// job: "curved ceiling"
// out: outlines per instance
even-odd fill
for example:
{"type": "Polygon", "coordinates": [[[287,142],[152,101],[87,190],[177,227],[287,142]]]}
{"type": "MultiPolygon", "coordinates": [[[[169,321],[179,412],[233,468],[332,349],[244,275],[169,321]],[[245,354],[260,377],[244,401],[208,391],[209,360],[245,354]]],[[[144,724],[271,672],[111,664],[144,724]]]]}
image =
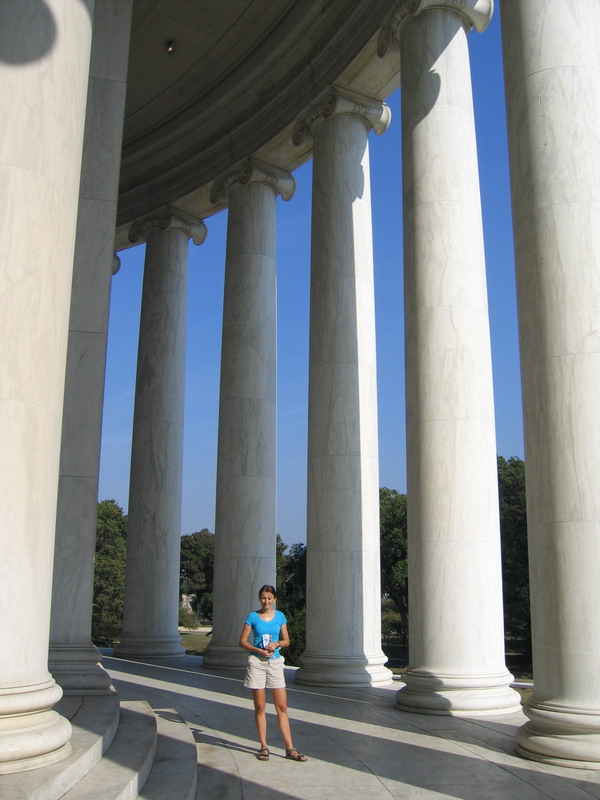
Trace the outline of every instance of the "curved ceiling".
{"type": "MultiPolygon", "coordinates": [[[[305,106],[342,74],[379,31],[382,22],[398,3],[385,0],[139,0],[135,0],[133,14],[122,160],[118,225],[122,225],[164,204],[173,203],[209,182],[235,162],[254,153],[290,125],[305,106]]],[[[278,164],[292,168],[307,157],[299,154],[296,164],[278,164]]]]}

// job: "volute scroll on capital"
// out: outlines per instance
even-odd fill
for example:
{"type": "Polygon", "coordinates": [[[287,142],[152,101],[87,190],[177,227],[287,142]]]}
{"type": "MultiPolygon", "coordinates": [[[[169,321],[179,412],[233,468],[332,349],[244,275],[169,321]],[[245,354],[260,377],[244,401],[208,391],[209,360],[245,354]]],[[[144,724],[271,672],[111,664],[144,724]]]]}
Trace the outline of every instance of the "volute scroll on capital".
{"type": "Polygon", "coordinates": [[[478,32],[482,32],[488,25],[493,15],[494,7],[494,0],[403,0],[387,23],[383,26],[379,36],[377,50],[379,57],[385,56],[391,46],[393,41],[399,38],[400,29],[406,21],[426,11],[437,10],[453,11],[462,17],[469,29],[474,28],[478,32]]]}
{"type": "Polygon", "coordinates": [[[292,175],[286,171],[259,161],[253,158],[247,158],[221,177],[215,180],[210,190],[210,199],[213,204],[218,204],[225,201],[230,188],[237,183],[244,185],[255,183],[262,183],[271,187],[276,195],[281,194],[283,200],[287,201],[291,199],[295,191],[296,183],[292,175]]]}
{"type": "Polygon", "coordinates": [[[293,134],[293,141],[296,146],[300,145],[306,136],[311,134],[313,125],[319,120],[329,118],[335,115],[359,115],[378,136],[386,131],[391,121],[391,110],[384,102],[346,90],[342,90],[336,87],[331,87],[296,125],[293,134]]]}
{"type": "Polygon", "coordinates": [[[197,245],[202,244],[207,234],[207,228],[202,220],[179,210],[168,207],[153,213],[133,223],[128,234],[129,241],[133,244],[139,243],[146,240],[147,231],[153,228],[157,228],[164,231],[171,229],[180,229],[186,232],[188,236],[197,245]]]}

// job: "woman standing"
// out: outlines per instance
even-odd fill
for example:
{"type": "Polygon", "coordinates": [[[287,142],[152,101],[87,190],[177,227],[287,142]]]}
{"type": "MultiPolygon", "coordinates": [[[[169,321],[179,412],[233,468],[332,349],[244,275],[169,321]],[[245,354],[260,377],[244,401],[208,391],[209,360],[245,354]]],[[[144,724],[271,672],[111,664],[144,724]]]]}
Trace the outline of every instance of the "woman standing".
{"type": "Polygon", "coordinates": [[[285,615],[275,609],[277,593],[272,585],[264,585],[259,591],[260,609],[249,614],[243,627],[239,643],[241,647],[249,651],[247,668],[244,686],[252,690],[255,710],[255,718],[260,744],[257,756],[258,760],[265,761],[269,760],[269,750],[267,746],[266,695],[266,688],[270,689],[276,710],[279,729],[285,746],[286,758],[296,761],[304,762],[308,759],[293,746],[287,709],[287,696],[283,668],[284,660],[280,653],[281,648],[289,646],[289,639],[285,615]]]}

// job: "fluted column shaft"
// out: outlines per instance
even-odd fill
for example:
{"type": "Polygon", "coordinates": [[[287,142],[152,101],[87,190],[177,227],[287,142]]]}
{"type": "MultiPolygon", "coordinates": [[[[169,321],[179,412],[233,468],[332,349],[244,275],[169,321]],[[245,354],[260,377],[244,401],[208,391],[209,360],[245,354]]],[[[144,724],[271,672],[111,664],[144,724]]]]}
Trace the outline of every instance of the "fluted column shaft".
{"type": "Polygon", "coordinates": [[[127,549],[123,632],[116,652],[120,655],[139,657],[176,655],[184,652],[178,631],[180,540],[183,444],[184,383],[188,249],[190,236],[198,244],[203,241],[206,230],[202,223],[184,218],[180,213],[168,211],[133,227],[129,239],[136,241],[143,236],[146,244],[134,414],[128,518],[127,549]]]}
{"type": "Polygon", "coordinates": [[[113,252],[126,86],[132,0],[120,0],[116,3],[97,3],[95,13],[75,250],[62,429],[50,638],[49,669],[65,693],[94,694],[108,691],[110,676],[98,666],[101,656],[90,639],[102,413],[110,291],[114,260],[113,252]]]}
{"type": "Polygon", "coordinates": [[[249,611],[257,605],[257,592],[261,585],[275,583],[276,528],[276,197],[280,191],[286,200],[293,194],[294,182],[290,175],[250,161],[216,184],[211,195],[215,201],[226,193],[229,205],[224,297],[218,444],[213,611],[213,637],[204,661],[205,666],[232,668],[245,665],[247,655],[238,645],[240,630],[249,611]]]}
{"type": "Polygon", "coordinates": [[[0,60],[0,117],[3,121],[0,142],[0,293],[3,299],[0,368],[0,504],[4,521],[0,536],[0,584],[2,588],[2,645],[0,649],[0,774],[22,771],[58,761],[69,754],[70,723],[51,709],[63,693],[47,670],[53,554],[62,410],[71,284],[92,27],[93,3],[73,3],[68,0],[47,0],[34,14],[26,3],[5,3],[2,12],[2,52],[0,60]],[[26,621],[36,621],[34,634],[26,621]]]}
{"type": "Polygon", "coordinates": [[[600,5],[595,0],[543,2],[539,0],[514,0],[501,6],[514,225],[524,418],[534,680],[534,693],[524,709],[530,720],[518,733],[517,750],[526,757],[551,763],[597,769],[600,762],[600,631],[597,620],[600,603],[600,497],[596,480],[600,470],[600,417],[598,413],[598,388],[600,384],[600,40],[600,5]]]}
{"type": "Polygon", "coordinates": [[[389,108],[376,101],[348,96],[333,90],[308,118],[313,140],[313,169],[308,436],[308,497],[306,647],[296,679],[297,683],[325,686],[366,686],[389,682],[391,678],[381,646],[378,455],[375,328],[368,133],[373,125],[380,134],[389,125],[389,108]]]}
{"type": "Polygon", "coordinates": [[[518,695],[509,687],[512,677],[505,668],[496,452],[489,324],[476,147],[467,38],[472,20],[461,15],[450,5],[412,14],[414,3],[399,24],[402,80],[403,181],[405,298],[410,654],[404,687],[397,693],[397,705],[405,710],[437,714],[480,714],[510,712],[519,709],[518,695]]]}

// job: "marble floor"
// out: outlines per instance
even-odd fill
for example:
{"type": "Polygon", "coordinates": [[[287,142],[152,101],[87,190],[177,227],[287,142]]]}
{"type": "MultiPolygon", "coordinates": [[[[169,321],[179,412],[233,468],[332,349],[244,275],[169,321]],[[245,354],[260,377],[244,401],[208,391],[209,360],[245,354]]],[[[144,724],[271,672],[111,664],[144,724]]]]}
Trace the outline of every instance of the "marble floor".
{"type": "Polygon", "coordinates": [[[146,699],[155,709],[175,708],[194,732],[198,754],[198,800],[325,800],[341,798],[348,800],[406,798],[425,800],[453,798],[460,800],[562,800],[600,798],[600,772],[548,766],[520,759],[513,753],[514,732],[524,719],[522,714],[466,719],[409,714],[394,709],[394,695],[398,685],[368,690],[316,689],[294,685],[294,668],[287,668],[288,702],[295,745],[310,758],[305,764],[285,760],[272,705],[267,709],[271,760],[260,763],[255,757],[257,744],[250,693],[242,687],[241,675],[203,670],[200,657],[188,656],[152,661],[133,661],[105,655],[104,663],[122,700],[146,699]]]}

